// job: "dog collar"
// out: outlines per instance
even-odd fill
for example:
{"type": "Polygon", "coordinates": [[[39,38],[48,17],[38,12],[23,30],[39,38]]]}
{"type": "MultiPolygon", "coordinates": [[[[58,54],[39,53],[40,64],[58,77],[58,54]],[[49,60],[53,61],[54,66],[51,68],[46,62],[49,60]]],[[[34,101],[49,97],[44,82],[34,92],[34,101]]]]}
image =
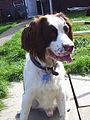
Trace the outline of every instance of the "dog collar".
{"type": "Polygon", "coordinates": [[[46,72],[50,74],[51,73],[56,76],[60,74],[59,73],[55,71],[56,66],[54,67],[45,67],[40,64],[35,58],[36,57],[34,57],[30,54],[31,61],[39,68],[46,71],[46,72]]]}

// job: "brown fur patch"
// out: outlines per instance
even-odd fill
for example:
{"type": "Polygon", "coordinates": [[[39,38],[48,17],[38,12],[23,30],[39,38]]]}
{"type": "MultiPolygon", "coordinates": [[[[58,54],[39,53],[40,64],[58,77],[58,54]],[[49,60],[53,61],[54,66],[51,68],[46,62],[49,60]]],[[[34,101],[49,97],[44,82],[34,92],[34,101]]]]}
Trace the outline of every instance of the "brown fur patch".
{"type": "MultiPolygon", "coordinates": [[[[51,25],[51,27],[47,21],[47,18],[44,16],[39,16],[35,18],[34,18],[33,22],[30,23],[29,27],[25,28],[22,33],[21,40],[22,48],[28,52],[29,52],[34,56],[39,58],[40,60],[45,61],[45,55],[46,49],[50,44],[51,41],[56,39],[57,35],[58,35],[57,30],[54,26],[51,25]]],[[[71,40],[73,40],[72,29],[68,19],[63,13],[56,13],[58,14],[54,14],[54,16],[61,17],[63,17],[66,22],[66,23],[69,27],[69,30],[68,35],[71,40]]]]}

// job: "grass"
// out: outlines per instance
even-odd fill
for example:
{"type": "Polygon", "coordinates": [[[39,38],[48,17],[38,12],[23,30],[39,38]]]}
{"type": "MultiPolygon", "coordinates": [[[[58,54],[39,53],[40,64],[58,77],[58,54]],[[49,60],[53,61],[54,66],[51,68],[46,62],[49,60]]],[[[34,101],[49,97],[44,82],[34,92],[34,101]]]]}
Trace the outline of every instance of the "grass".
{"type": "MultiPolygon", "coordinates": [[[[74,21],[90,21],[90,16],[86,16],[86,14],[83,10],[83,12],[71,12],[66,15],[70,18],[71,22],[74,21]]],[[[72,25],[73,31],[79,31],[86,30],[90,30],[90,25],[83,25],[79,23],[73,23],[72,25]]]]}
{"type": "MultiPolygon", "coordinates": [[[[76,37],[74,38],[75,50],[73,55],[73,59],[74,59],[72,63],[68,64],[65,64],[65,68],[68,69],[66,70],[73,74],[79,74],[83,75],[90,74],[90,36],[85,36],[87,37],[78,36],[80,37],[76,37]]],[[[81,20],[86,21],[90,21],[90,17],[87,17],[85,12],[72,12],[69,14],[66,15],[72,20],[70,21],[78,21],[80,20],[83,21],[81,20]]],[[[76,23],[75,23],[71,26],[73,26],[72,29],[73,27],[73,31],[77,31],[90,30],[90,25],[83,25],[76,23]]]]}
{"type": "MultiPolygon", "coordinates": [[[[0,98],[1,99],[5,98],[7,96],[8,86],[10,82],[15,81],[19,81],[23,79],[22,76],[23,69],[25,57],[25,51],[21,49],[20,44],[21,32],[23,31],[20,31],[16,33],[10,41],[6,43],[2,46],[0,46],[0,98]]],[[[88,37],[75,37],[74,40],[75,46],[75,50],[73,54],[73,62],[69,64],[65,63],[64,65],[65,65],[66,70],[73,74],[79,74],[83,75],[90,74],[90,36],[88,37]]],[[[81,29],[81,25],[79,25],[75,24],[74,30],[75,32],[76,28],[81,29]]],[[[4,106],[4,105],[1,100],[0,101],[0,111],[4,106]]],[[[73,17],[73,15],[71,19],[75,19],[73,17]]],[[[80,20],[82,18],[80,17],[79,17],[80,20]]],[[[83,15],[82,17],[84,18],[83,15]]],[[[76,18],[78,19],[78,17],[76,18]]]]}
{"type": "Polygon", "coordinates": [[[16,22],[11,22],[0,24],[0,34],[11,28],[16,26],[20,21],[20,20],[16,22]]]}
{"type": "Polygon", "coordinates": [[[0,100],[0,111],[5,107],[4,103],[0,100]]]}
{"type": "Polygon", "coordinates": [[[21,76],[23,64],[24,56],[24,52],[22,49],[21,51],[20,42],[21,31],[19,32],[17,32],[14,37],[13,37],[11,41],[10,41],[0,48],[0,65],[1,67],[0,72],[0,76],[3,76],[1,77],[7,80],[5,81],[19,81],[21,78],[22,80],[21,76]]]}
{"type": "Polygon", "coordinates": [[[75,23],[71,26],[73,26],[73,31],[81,31],[90,30],[90,25],[81,25],[77,23],[78,24],[75,23]]]}
{"type": "MultiPolygon", "coordinates": [[[[25,56],[25,51],[22,50],[20,46],[20,42],[21,32],[23,31],[20,31],[16,33],[15,36],[13,36],[12,40],[8,42],[2,46],[0,46],[0,99],[5,98],[7,96],[8,86],[10,82],[15,81],[19,81],[23,79],[22,77],[23,67],[25,56]]],[[[1,103],[0,108],[1,106],[0,110],[2,108],[1,105],[3,106],[2,103],[2,101],[0,101],[0,105],[1,103]]]]}
{"type": "Polygon", "coordinates": [[[84,11],[79,11],[81,12],[76,11],[74,12],[70,12],[66,14],[72,21],[82,21],[82,20],[86,21],[90,21],[90,16],[86,16],[86,12],[84,11]]]}
{"type": "Polygon", "coordinates": [[[68,64],[65,64],[65,66],[67,70],[68,71],[73,74],[79,74],[83,75],[90,74],[90,36],[88,37],[79,37],[75,38],[75,42],[74,40],[75,46],[75,50],[73,54],[73,59],[74,59],[72,63],[68,64]]]}

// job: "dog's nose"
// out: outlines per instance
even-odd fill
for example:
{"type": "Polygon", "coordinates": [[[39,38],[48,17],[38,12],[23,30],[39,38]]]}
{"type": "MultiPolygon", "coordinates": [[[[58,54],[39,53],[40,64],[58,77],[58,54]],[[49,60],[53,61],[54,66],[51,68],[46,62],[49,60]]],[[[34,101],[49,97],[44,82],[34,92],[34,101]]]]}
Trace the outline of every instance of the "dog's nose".
{"type": "Polygon", "coordinates": [[[74,47],[73,45],[69,46],[71,45],[63,45],[65,51],[72,52],[74,47]]]}

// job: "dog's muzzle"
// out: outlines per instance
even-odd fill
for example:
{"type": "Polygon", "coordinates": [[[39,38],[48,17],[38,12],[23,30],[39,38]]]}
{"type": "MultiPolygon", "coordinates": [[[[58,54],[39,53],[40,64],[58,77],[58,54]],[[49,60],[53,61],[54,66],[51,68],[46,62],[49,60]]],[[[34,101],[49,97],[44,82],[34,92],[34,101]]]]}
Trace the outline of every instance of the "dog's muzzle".
{"type": "Polygon", "coordinates": [[[67,62],[71,62],[72,60],[72,56],[71,56],[74,46],[73,45],[69,46],[71,45],[63,45],[63,47],[64,51],[60,52],[56,55],[51,49],[48,49],[48,53],[50,54],[48,54],[50,58],[55,59],[62,62],[67,61],[67,62]]]}

